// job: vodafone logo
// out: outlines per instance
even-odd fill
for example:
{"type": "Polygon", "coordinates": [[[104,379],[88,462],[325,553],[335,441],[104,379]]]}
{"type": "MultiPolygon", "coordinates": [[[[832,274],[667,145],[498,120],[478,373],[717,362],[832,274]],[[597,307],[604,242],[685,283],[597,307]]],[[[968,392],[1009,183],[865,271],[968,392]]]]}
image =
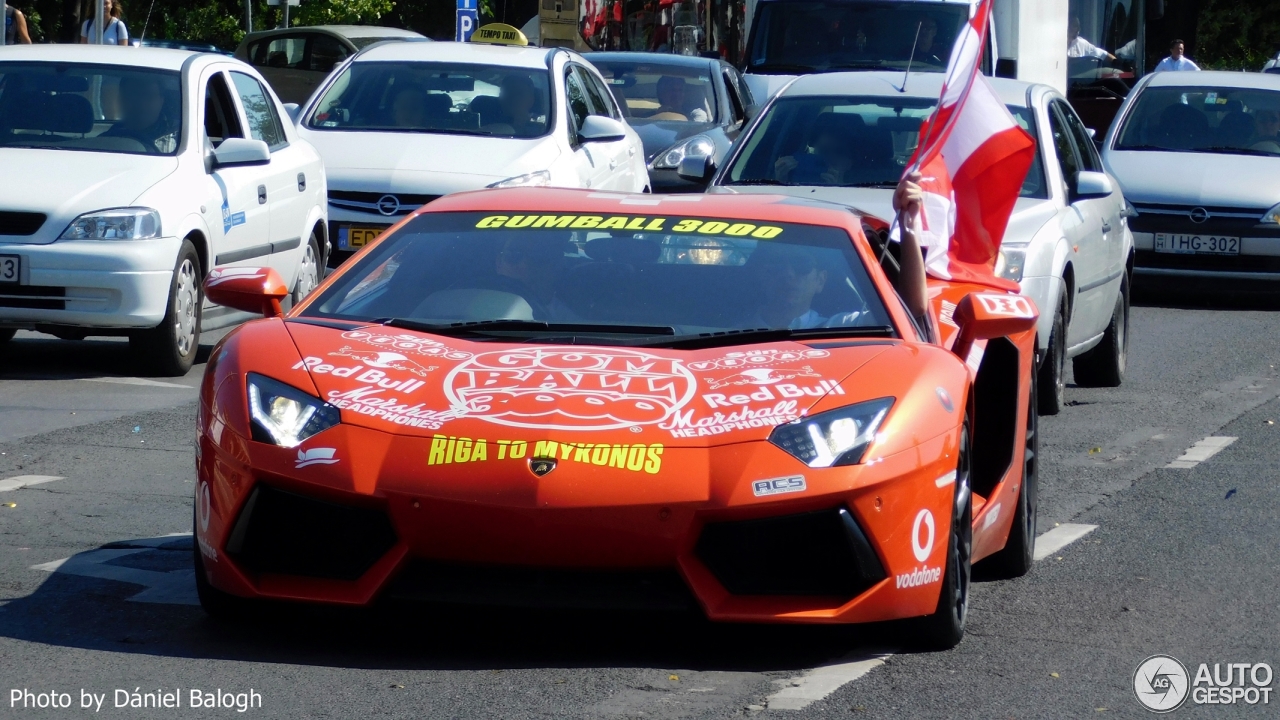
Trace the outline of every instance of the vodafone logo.
{"type": "Polygon", "coordinates": [[[1015,295],[1001,295],[979,294],[977,298],[987,313],[993,315],[1023,318],[1035,317],[1035,313],[1028,299],[1024,297],[1015,295]]]}
{"type": "Polygon", "coordinates": [[[914,556],[918,562],[925,562],[931,554],[935,539],[935,523],[932,513],[927,509],[922,509],[915,518],[912,529],[912,548],[914,556]],[[921,537],[922,530],[927,531],[923,541],[921,537]]]}
{"type": "Polygon", "coordinates": [[[211,499],[209,486],[207,482],[201,481],[197,491],[197,516],[201,531],[203,533],[207,532],[211,516],[211,499]]]}
{"type": "Polygon", "coordinates": [[[453,409],[460,414],[508,426],[541,429],[578,430],[606,430],[653,424],[669,419],[695,396],[696,380],[680,360],[665,358],[638,350],[595,348],[534,347],[525,349],[494,351],[480,354],[454,367],[445,379],[443,390],[453,409]]]}

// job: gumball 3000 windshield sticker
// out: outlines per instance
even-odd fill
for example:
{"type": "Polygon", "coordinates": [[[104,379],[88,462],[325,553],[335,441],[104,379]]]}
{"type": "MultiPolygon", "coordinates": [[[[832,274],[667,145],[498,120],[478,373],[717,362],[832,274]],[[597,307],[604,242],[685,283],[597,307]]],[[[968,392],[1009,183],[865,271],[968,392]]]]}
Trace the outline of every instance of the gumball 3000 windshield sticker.
{"type": "Polygon", "coordinates": [[[392,334],[369,328],[344,332],[341,338],[374,346],[380,350],[414,354],[425,357],[457,361],[471,359],[473,353],[451,348],[431,339],[409,334],[392,334]]]}
{"type": "Polygon", "coordinates": [[[444,381],[445,396],[460,414],[508,426],[568,430],[606,430],[661,423],[689,403],[696,393],[696,380],[681,361],[628,349],[575,349],[536,347],[483,353],[454,367],[444,381]]]}

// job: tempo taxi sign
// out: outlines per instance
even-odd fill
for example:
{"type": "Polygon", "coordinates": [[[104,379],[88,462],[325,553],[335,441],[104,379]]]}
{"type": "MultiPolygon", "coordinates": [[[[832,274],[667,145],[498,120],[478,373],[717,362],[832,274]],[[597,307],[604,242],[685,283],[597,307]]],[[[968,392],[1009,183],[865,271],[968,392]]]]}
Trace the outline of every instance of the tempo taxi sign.
{"type": "Polygon", "coordinates": [[[471,42],[520,46],[528,46],[529,42],[526,36],[518,29],[513,26],[502,23],[491,23],[476,29],[471,38],[471,42]]]}

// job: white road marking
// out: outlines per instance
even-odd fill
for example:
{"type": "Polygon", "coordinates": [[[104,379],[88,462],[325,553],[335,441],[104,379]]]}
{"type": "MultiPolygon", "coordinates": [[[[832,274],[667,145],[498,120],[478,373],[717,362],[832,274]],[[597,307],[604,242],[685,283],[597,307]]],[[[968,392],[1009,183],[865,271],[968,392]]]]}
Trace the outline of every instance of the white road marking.
{"type": "Polygon", "coordinates": [[[1183,469],[1192,468],[1220,452],[1238,439],[1237,437],[1225,436],[1209,436],[1196,443],[1181,456],[1165,466],[1166,468],[1183,469]]]}
{"type": "Polygon", "coordinates": [[[1096,529],[1097,525],[1065,523],[1042,534],[1036,539],[1033,558],[1036,562],[1042,560],[1096,529]]]}
{"type": "Polygon", "coordinates": [[[80,378],[84,381],[139,386],[173,388],[189,390],[194,390],[197,388],[191,386],[142,378],[132,377],[99,377],[97,378],[80,378]]]}
{"type": "Polygon", "coordinates": [[[0,480],[0,492],[10,491],[25,487],[56,481],[65,478],[61,476],[33,475],[22,475],[0,480]]]}
{"type": "Polygon", "coordinates": [[[861,653],[845,657],[840,661],[814,668],[797,677],[786,681],[789,685],[767,697],[766,703],[768,710],[800,710],[815,702],[825,698],[844,685],[860,678],[876,667],[884,664],[885,659],[891,656],[892,651],[872,654],[861,653]]]}
{"type": "Polygon", "coordinates": [[[129,541],[130,547],[101,549],[80,553],[72,557],[32,566],[31,569],[54,573],[63,573],[85,577],[109,580],[144,586],[144,590],[128,598],[128,601],[167,604],[198,605],[193,569],[182,569],[169,572],[160,572],[107,564],[111,560],[152,549],[172,541],[177,537],[190,536],[190,533],[179,533],[166,536],[129,541]]]}

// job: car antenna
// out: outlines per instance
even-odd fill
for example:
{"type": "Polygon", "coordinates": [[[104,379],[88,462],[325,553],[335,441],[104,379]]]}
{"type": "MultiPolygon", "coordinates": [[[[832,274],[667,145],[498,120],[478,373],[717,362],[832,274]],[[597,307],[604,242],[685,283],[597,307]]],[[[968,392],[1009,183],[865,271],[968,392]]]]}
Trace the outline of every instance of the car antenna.
{"type": "Polygon", "coordinates": [[[900,92],[905,93],[907,82],[917,47],[920,33],[922,29],[923,21],[919,21],[917,28],[917,31],[904,75],[904,78],[900,92]]]}

